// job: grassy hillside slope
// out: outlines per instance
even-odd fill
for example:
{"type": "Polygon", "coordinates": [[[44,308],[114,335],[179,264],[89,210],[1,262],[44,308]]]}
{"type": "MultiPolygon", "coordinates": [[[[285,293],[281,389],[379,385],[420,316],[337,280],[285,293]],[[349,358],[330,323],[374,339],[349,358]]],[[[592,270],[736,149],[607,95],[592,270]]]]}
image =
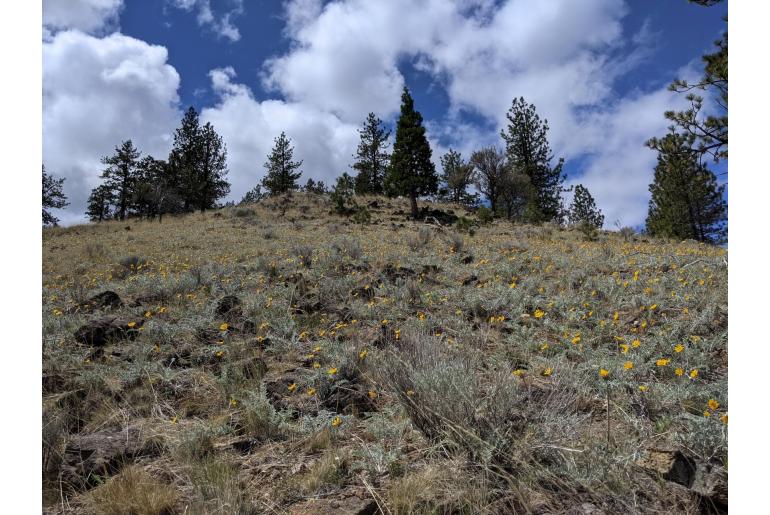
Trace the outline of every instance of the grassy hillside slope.
{"type": "Polygon", "coordinates": [[[43,232],[43,505],[45,512],[90,513],[584,513],[721,511],[726,508],[727,422],[727,251],[690,242],[676,243],[605,233],[589,243],[578,231],[495,222],[465,234],[448,225],[407,221],[408,201],[372,199],[372,223],[364,226],[330,213],[327,198],[296,193],[291,201],[272,199],[259,204],[155,221],[114,222],[48,230],[43,232]]]}

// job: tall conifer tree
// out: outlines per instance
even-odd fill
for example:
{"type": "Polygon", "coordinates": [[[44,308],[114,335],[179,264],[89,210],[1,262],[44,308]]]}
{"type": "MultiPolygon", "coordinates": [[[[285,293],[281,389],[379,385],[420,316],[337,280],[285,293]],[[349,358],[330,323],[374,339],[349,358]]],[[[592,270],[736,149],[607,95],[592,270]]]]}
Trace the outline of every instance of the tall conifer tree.
{"type": "Polygon", "coordinates": [[[297,181],[301,175],[301,171],[298,171],[303,161],[297,162],[293,161],[293,154],[294,150],[289,139],[283,131],[279,137],[275,139],[275,144],[268,157],[268,161],[264,165],[267,171],[267,173],[262,181],[262,186],[267,190],[267,194],[272,196],[299,189],[297,181]]]}
{"type": "Polygon", "coordinates": [[[141,154],[139,150],[135,148],[131,140],[126,140],[120,146],[115,148],[115,154],[103,158],[102,163],[107,165],[101,176],[106,186],[112,193],[115,203],[117,217],[121,220],[125,219],[131,204],[137,175],[137,163],[141,154]]]}
{"type": "Polygon", "coordinates": [[[604,223],[604,217],[600,209],[597,208],[595,201],[588,189],[581,184],[575,186],[573,201],[570,206],[568,214],[569,222],[573,224],[585,223],[597,229],[602,227],[604,223]]]}
{"type": "Polygon", "coordinates": [[[384,190],[384,179],[390,157],[386,150],[390,133],[382,127],[382,120],[376,117],[374,113],[369,113],[367,118],[359,132],[360,138],[355,157],[355,162],[352,166],[358,173],[355,179],[355,189],[357,194],[382,194],[384,190]]]}
{"type": "Polygon", "coordinates": [[[561,195],[565,178],[562,174],[563,159],[559,160],[556,166],[550,166],[553,157],[547,137],[549,128],[547,120],[541,120],[536,111],[535,106],[526,102],[523,97],[513,100],[512,105],[506,116],[509,123],[505,131],[501,131],[501,137],[506,141],[506,152],[509,163],[513,170],[527,175],[536,194],[533,205],[527,210],[534,221],[561,221],[563,214],[561,195]]]}
{"type": "Polygon", "coordinates": [[[713,243],[723,243],[726,239],[727,207],[723,197],[724,187],[717,184],[715,175],[699,162],[698,155],[692,151],[692,146],[695,142],[695,136],[690,134],[679,134],[673,130],[659,141],[659,154],[653,182],[650,186],[651,196],[645,230],[651,235],[681,239],[691,239],[713,243]]]}
{"type": "Polygon", "coordinates": [[[438,188],[438,178],[433,164],[431,160],[432,152],[426,136],[422,115],[414,109],[414,102],[406,86],[402,94],[401,112],[397,124],[394,147],[385,181],[385,190],[392,196],[402,195],[410,197],[412,218],[417,218],[418,214],[417,203],[417,196],[435,194],[438,188]]]}
{"type": "Polygon", "coordinates": [[[42,224],[46,226],[51,225],[55,226],[60,221],[50,211],[50,209],[59,209],[68,206],[67,198],[63,191],[63,183],[66,178],[55,178],[51,175],[47,174],[44,165],[42,165],[42,224]]]}

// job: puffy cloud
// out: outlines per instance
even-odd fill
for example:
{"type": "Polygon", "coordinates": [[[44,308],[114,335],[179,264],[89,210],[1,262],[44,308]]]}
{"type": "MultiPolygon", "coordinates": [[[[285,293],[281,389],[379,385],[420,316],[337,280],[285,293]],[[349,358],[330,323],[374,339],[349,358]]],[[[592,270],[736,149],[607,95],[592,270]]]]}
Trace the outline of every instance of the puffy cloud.
{"type": "Polygon", "coordinates": [[[173,131],[181,116],[178,110],[178,90],[180,79],[175,69],[167,63],[167,49],[116,33],[104,38],[97,38],[78,31],[61,31],[43,45],[43,160],[49,173],[66,177],[65,190],[72,204],[60,218],[65,223],[81,220],[91,188],[98,184],[102,167],[100,158],[111,153],[122,140],[131,139],[142,152],[164,157],[170,149],[173,131]]]}
{"type": "Polygon", "coordinates": [[[48,39],[51,31],[70,29],[78,29],[85,32],[95,33],[108,30],[117,26],[119,14],[123,7],[123,0],[71,0],[67,1],[57,0],[43,0],[42,12],[44,29],[48,39]]]}
{"type": "Polygon", "coordinates": [[[200,26],[207,26],[216,34],[227,39],[232,42],[240,40],[241,36],[238,28],[232,23],[232,19],[243,13],[243,5],[242,0],[231,0],[232,8],[226,12],[217,17],[212,9],[210,0],[166,0],[172,5],[177,8],[190,12],[196,11],[196,20],[200,26]]]}
{"type": "Polygon", "coordinates": [[[304,104],[274,100],[257,101],[248,87],[234,82],[235,72],[231,67],[211,71],[210,76],[213,88],[219,99],[215,106],[204,108],[201,113],[201,121],[211,123],[224,140],[228,149],[229,179],[232,185],[230,198],[236,200],[258,183],[264,175],[264,164],[277,136],[283,131],[291,138],[295,151],[294,160],[303,160],[301,183],[310,177],[330,184],[336,176],[347,170],[358,140],[357,125],[345,123],[333,114],[304,104]]]}

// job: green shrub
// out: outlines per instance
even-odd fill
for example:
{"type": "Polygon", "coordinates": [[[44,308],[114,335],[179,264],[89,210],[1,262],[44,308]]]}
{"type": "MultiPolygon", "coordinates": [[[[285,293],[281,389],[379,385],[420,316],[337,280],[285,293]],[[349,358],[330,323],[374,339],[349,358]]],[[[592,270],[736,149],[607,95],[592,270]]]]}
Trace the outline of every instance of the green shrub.
{"type": "Polygon", "coordinates": [[[494,218],[494,214],[491,209],[484,206],[482,206],[476,211],[476,215],[480,223],[484,225],[488,224],[492,222],[494,218]]]}

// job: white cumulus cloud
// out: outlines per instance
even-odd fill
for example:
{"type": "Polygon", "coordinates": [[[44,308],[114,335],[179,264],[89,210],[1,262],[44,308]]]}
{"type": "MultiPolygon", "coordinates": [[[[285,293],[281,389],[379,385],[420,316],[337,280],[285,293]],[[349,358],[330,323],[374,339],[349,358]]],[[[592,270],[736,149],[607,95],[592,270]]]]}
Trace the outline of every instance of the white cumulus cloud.
{"type": "Polygon", "coordinates": [[[82,220],[87,198],[92,188],[98,184],[102,168],[100,157],[111,154],[120,141],[131,139],[142,152],[165,158],[172,144],[172,134],[181,117],[178,108],[179,75],[169,63],[167,49],[117,33],[100,39],[71,29],[56,33],[52,39],[43,43],[43,161],[48,172],[67,179],[64,186],[71,205],[60,217],[64,223],[82,220]]]}
{"type": "Polygon", "coordinates": [[[123,0],[43,0],[42,14],[44,28],[49,31],[68,29],[77,29],[85,32],[94,33],[108,30],[117,26],[119,14],[123,7],[123,0]]]}
{"type": "Polygon", "coordinates": [[[230,0],[231,7],[228,11],[216,16],[212,8],[210,0],[167,0],[169,4],[177,8],[190,12],[195,12],[198,25],[208,27],[216,34],[227,39],[232,42],[240,40],[241,36],[239,29],[233,24],[232,19],[243,13],[243,4],[242,0],[230,0]]]}

